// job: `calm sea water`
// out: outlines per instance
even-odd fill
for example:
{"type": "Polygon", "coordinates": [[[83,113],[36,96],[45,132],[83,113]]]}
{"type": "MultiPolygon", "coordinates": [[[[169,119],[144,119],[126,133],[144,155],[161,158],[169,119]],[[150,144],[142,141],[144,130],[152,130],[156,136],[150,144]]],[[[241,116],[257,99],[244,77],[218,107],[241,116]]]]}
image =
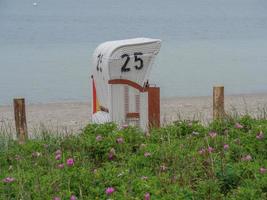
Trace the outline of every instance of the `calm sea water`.
{"type": "Polygon", "coordinates": [[[90,99],[90,87],[89,77],[91,69],[91,55],[98,44],[105,41],[138,37],[146,37],[159,38],[163,40],[162,48],[158,56],[151,74],[151,81],[160,86],[162,96],[189,96],[210,95],[214,84],[225,84],[226,94],[267,92],[267,0],[134,0],[41,0],[0,0],[0,104],[10,104],[14,96],[24,96],[31,103],[69,100],[82,101],[90,99]]]}

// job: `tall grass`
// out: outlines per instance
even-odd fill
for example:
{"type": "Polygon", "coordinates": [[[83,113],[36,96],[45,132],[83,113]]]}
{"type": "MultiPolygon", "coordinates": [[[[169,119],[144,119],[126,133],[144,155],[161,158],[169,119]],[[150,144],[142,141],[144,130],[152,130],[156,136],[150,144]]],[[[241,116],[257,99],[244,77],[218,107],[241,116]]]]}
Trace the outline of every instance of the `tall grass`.
{"type": "MultiPolygon", "coordinates": [[[[267,120],[260,117],[256,119],[247,115],[241,116],[228,114],[228,117],[223,120],[210,122],[206,126],[196,120],[185,120],[181,119],[165,125],[159,129],[152,129],[149,134],[145,134],[141,131],[133,127],[124,128],[118,127],[114,124],[97,125],[91,124],[85,127],[80,134],[55,134],[45,127],[38,129],[39,133],[23,145],[19,145],[10,136],[5,143],[7,148],[1,148],[0,157],[0,199],[53,199],[57,197],[64,199],[74,198],[79,199],[161,199],[165,200],[180,199],[230,199],[267,199],[267,140],[266,136],[267,130],[267,120]]],[[[4,138],[7,134],[1,134],[4,138]]]]}

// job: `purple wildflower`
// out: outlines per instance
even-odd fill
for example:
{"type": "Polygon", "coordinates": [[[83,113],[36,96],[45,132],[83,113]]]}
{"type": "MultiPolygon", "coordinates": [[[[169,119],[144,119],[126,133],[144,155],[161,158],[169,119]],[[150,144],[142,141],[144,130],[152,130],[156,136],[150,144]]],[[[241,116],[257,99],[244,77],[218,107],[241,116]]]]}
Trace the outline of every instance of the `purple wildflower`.
{"type": "Polygon", "coordinates": [[[71,195],[70,200],[77,200],[77,197],[75,195],[71,195]]]}
{"type": "Polygon", "coordinates": [[[62,163],[63,164],[58,164],[58,168],[61,169],[62,169],[64,168],[64,164],[62,163]]]}
{"type": "Polygon", "coordinates": [[[3,179],[3,182],[6,183],[11,183],[15,181],[15,178],[9,177],[7,177],[3,179]]]}
{"type": "Polygon", "coordinates": [[[120,144],[124,143],[124,139],[121,137],[120,137],[116,139],[116,143],[120,144]]]}
{"type": "Polygon", "coordinates": [[[223,150],[228,150],[229,149],[229,145],[228,144],[224,144],[223,148],[225,149],[223,150]]]}
{"type": "Polygon", "coordinates": [[[62,153],[61,150],[58,150],[54,153],[57,155],[61,154],[62,153]]]}
{"type": "Polygon", "coordinates": [[[240,123],[236,123],[235,126],[235,128],[240,129],[244,128],[243,127],[240,123]]]}
{"type": "Polygon", "coordinates": [[[150,193],[146,193],[144,196],[144,199],[146,200],[150,200],[150,193]]]}
{"type": "Polygon", "coordinates": [[[116,153],[114,148],[111,148],[109,152],[109,155],[108,156],[109,160],[113,160],[115,157],[115,155],[116,153]]]}
{"type": "Polygon", "coordinates": [[[57,154],[55,157],[55,160],[60,160],[61,158],[61,154],[57,154]]]}
{"type": "Polygon", "coordinates": [[[217,135],[217,133],[215,132],[210,132],[209,135],[211,138],[215,138],[217,135]]]}
{"type": "Polygon", "coordinates": [[[263,174],[267,172],[267,169],[263,167],[262,166],[259,170],[260,173],[263,174]]]}
{"type": "Polygon", "coordinates": [[[97,135],[96,137],[96,141],[99,141],[97,142],[102,141],[103,137],[101,135],[97,135]]]}
{"type": "Polygon", "coordinates": [[[201,155],[202,155],[207,151],[203,148],[202,148],[197,152],[201,155]]]}
{"type": "Polygon", "coordinates": [[[73,158],[69,158],[67,161],[67,165],[69,166],[73,166],[74,164],[74,159],[73,158]]]}
{"type": "Polygon", "coordinates": [[[52,200],[61,200],[61,198],[59,197],[54,197],[54,199],[52,200]]]}
{"type": "Polygon", "coordinates": [[[113,160],[115,157],[115,155],[111,153],[109,153],[108,158],[109,160],[113,160]]]}
{"type": "Polygon", "coordinates": [[[214,148],[209,146],[207,150],[210,154],[211,153],[214,151],[214,148]]]}
{"type": "Polygon", "coordinates": [[[110,195],[115,192],[115,189],[112,187],[108,187],[105,192],[106,192],[107,195],[110,195]]]}

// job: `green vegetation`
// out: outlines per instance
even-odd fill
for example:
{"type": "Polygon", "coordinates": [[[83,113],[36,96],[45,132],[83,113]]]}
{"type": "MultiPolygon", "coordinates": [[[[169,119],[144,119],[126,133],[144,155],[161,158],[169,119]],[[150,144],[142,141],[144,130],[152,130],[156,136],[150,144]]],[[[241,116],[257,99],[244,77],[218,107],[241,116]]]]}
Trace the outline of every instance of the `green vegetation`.
{"type": "Polygon", "coordinates": [[[46,133],[42,139],[30,140],[24,145],[18,145],[16,141],[10,140],[0,147],[0,199],[42,199],[109,199],[118,200],[145,199],[180,200],[189,199],[237,199],[244,200],[267,199],[267,134],[267,120],[257,120],[246,116],[237,120],[229,119],[222,121],[217,121],[205,126],[195,121],[178,121],[159,129],[154,129],[148,135],[132,127],[117,128],[115,124],[95,125],[87,125],[81,134],[69,136],[62,138],[55,138],[46,133]]]}

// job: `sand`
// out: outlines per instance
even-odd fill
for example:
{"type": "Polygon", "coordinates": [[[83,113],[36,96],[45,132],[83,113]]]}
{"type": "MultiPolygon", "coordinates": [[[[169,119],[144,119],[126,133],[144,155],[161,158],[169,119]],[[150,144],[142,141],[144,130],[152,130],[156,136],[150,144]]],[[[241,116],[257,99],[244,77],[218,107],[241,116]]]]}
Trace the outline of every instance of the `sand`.
{"type": "MultiPolygon", "coordinates": [[[[90,123],[91,106],[89,102],[64,102],[60,103],[34,104],[27,105],[27,118],[28,128],[30,135],[45,128],[49,131],[54,131],[68,133],[76,132],[82,129],[86,124],[90,123]]],[[[204,97],[183,97],[161,98],[161,121],[163,125],[179,119],[199,120],[205,123],[209,122],[212,118],[212,97],[208,96],[204,97]]],[[[267,94],[252,94],[250,95],[233,95],[225,97],[225,106],[226,112],[233,114],[237,113],[242,114],[248,113],[255,117],[261,117],[267,113],[267,94]]],[[[0,130],[9,131],[14,132],[14,121],[13,106],[0,106],[0,130]]]]}

